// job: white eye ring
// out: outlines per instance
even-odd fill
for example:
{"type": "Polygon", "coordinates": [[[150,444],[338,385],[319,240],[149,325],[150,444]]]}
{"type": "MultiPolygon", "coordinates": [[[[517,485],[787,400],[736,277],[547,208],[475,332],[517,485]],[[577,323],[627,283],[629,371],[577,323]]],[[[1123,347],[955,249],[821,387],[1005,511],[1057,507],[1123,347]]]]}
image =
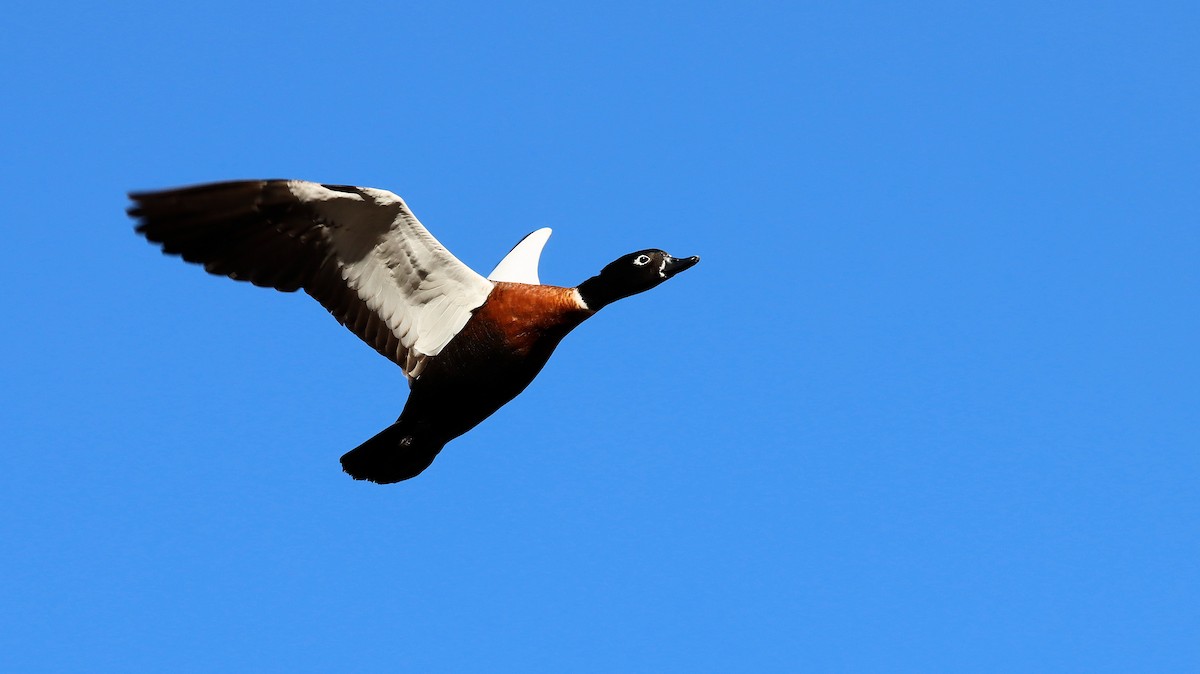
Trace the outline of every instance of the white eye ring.
{"type": "Polygon", "coordinates": [[[643,266],[649,263],[651,259],[649,256],[643,254],[638,256],[634,261],[634,265],[643,266]]]}

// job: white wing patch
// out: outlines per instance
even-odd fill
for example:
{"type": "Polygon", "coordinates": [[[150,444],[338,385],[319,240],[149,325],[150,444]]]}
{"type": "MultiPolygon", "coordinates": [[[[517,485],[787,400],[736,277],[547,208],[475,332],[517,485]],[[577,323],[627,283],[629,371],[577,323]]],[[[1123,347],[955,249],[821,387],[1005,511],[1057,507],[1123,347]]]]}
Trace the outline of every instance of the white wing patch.
{"type": "MultiPolygon", "coordinates": [[[[492,290],[493,284],[476,273],[456,258],[425,229],[398,196],[385,190],[359,188],[359,194],[329,189],[316,183],[289,181],[289,189],[300,201],[309,205],[328,228],[328,239],[340,264],[341,277],[367,307],[380,318],[403,347],[425,357],[436,356],[468,322],[474,309],[482,305],[492,290]]],[[[416,376],[406,365],[406,374],[416,376]]]]}
{"type": "Polygon", "coordinates": [[[541,228],[531,233],[524,238],[505,256],[488,277],[488,281],[520,283],[535,285],[540,285],[538,273],[538,267],[542,251],[552,232],[551,228],[541,228]]]}

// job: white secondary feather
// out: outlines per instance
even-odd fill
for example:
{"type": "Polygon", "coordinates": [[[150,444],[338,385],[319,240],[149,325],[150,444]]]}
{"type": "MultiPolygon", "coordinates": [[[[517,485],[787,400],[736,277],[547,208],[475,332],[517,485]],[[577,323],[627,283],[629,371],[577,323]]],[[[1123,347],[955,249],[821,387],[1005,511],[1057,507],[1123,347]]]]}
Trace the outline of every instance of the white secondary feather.
{"type": "MultiPolygon", "coordinates": [[[[357,193],[343,191],[304,181],[288,181],[288,188],[297,199],[312,209],[326,227],[326,235],[339,264],[342,279],[386,326],[414,360],[413,353],[427,357],[436,356],[467,323],[474,309],[482,306],[494,285],[459,261],[424,228],[400,197],[386,190],[359,188],[357,193]]],[[[414,367],[402,363],[407,375],[415,377],[414,367]]]]}
{"type": "Polygon", "coordinates": [[[542,251],[552,231],[550,228],[541,228],[531,233],[524,238],[508,253],[488,276],[488,280],[539,285],[538,267],[542,251]]]}

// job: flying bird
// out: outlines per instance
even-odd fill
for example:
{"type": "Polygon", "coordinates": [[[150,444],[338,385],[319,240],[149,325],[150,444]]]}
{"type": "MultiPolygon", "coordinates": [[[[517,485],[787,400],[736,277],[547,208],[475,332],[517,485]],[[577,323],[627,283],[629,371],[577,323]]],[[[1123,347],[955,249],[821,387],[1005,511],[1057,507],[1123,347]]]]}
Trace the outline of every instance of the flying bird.
{"type": "Polygon", "coordinates": [[[699,257],[676,258],[656,248],[623,255],[574,288],[541,285],[537,271],[540,254],[552,230],[541,228],[522,239],[486,279],[469,268],[437,241],[396,194],[386,190],[294,180],[249,180],[205,184],[161,191],[131,193],[128,214],[137,221],[136,231],[167,253],[204,266],[207,272],[286,292],[306,291],[354,334],[402,369],[410,386],[409,396],[397,421],[340,458],[343,469],[355,479],[394,484],[425,471],[446,443],[475,427],[527,387],[568,332],[612,302],[651,289],[698,263],[699,257]]]}

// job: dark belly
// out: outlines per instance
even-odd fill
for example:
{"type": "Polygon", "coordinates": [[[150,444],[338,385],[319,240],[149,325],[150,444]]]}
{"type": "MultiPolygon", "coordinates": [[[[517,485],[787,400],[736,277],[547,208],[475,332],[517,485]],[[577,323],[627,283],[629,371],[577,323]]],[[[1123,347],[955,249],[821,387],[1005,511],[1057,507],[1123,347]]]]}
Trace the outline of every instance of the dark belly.
{"type": "Polygon", "coordinates": [[[414,382],[400,419],[438,441],[446,442],[469,431],[523,391],[542,369],[563,335],[545,335],[528,349],[506,348],[496,339],[455,340],[436,358],[431,361],[419,379],[414,382]]]}

